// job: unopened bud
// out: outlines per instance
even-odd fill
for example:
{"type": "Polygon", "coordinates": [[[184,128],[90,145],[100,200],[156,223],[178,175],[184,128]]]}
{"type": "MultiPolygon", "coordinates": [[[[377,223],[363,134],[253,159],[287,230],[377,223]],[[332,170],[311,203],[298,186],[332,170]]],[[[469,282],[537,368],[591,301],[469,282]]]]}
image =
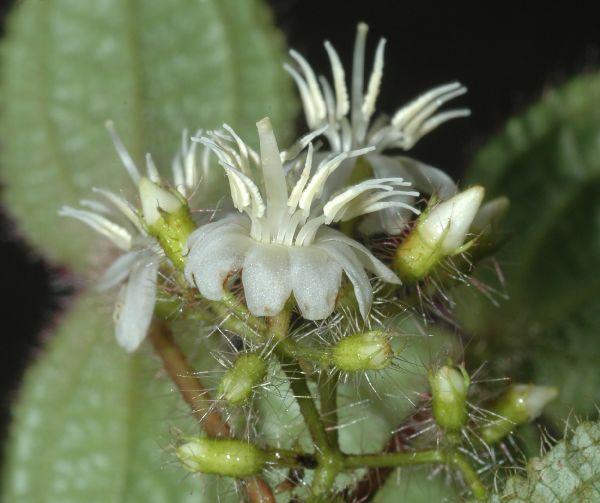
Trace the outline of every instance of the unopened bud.
{"type": "Polygon", "coordinates": [[[348,336],[336,343],[332,348],[331,358],[334,365],[342,371],[355,371],[378,370],[384,369],[391,363],[393,356],[393,352],[389,340],[385,333],[378,331],[371,331],[369,332],[359,333],[348,336]]]}
{"type": "Polygon", "coordinates": [[[458,194],[450,199],[434,206],[423,213],[410,234],[398,247],[394,260],[394,266],[401,278],[410,281],[415,281],[424,277],[445,257],[460,253],[466,249],[465,241],[484,196],[484,187],[475,186],[458,194]]]}
{"type": "Polygon", "coordinates": [[[187,240],[189,236],[195,229],[195,225],[191,217],[190,211],[186,201],[178,192],[164,188],[146,177],[142,177],[138,185],[142,208],[142,216],[150,235],[156,237],[168,258],[172,261],[175,266],[182,269],[185,262],[185,254],[187,250],[187,240]]]}
{"type": "Polygon", "coordinates": [[[239,478],[256,474],[263,468],[267,460],[266,453],[254,445],[242,440],[199,437],[187,441],[176,449],[177,456],[187,470],[194,473],[206,473],[239,478]]]}
{"type": "Polygon", "coordinates": [[[267,362],[255,353],[246,353],[238,357],[234,364],[224,375],[219,385],[218,392],[220,397],[232,405],[243,405],[250,397],[254,388],[262,382],[266,374],[267,368],[267,362]]]}
{"type": "Polygon", "coordinates": [[[433,413],[436,423],[445,430],[449,432],[459,432],[468,421],[467,399],[470,382],[470,379],[464,367],[443,366],[429,376],[432,397],[433,413]]]}
{"type": "Polygon", "coordinates": [[[179,210],[183,205],[182,200],[166,189],[161,187],[156,183],[145,177],[141,177],[138,187],[142,208],[142,213],[145,223],[150,227],[156,224],[161,218],[163,213],[173,213],[179,210]]]}
{"type": "Polygon", "coordinates": [[[555,387],[533,385],[515,384],[507,389],[489,409],[493,416],[489,424],[482,428],[480,432],[481,436],[486,442],[493,444],[512,432],[517,426],[526,424],[538,418],[542,413],[546,405],[558,395],[558,391],[555,387]]]}

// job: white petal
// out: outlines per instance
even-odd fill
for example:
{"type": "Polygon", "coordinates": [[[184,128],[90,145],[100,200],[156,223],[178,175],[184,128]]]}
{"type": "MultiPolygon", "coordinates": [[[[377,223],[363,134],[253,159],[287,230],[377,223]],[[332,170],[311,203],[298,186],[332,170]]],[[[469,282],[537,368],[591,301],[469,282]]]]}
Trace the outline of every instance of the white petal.
{"type": "MultiPolygon", "coordinates": [[[[456,184],[446,173],[436,168],[406,157],[393,157],[371,154],[368,159],[377,178],[400,177],[412,183],[415,189],[427,194],[434,194],[439,198],[443,200],[453,196],[457,190],[456,184]]],[[[366,220],[360,229],[368,234],[374,234],[383,231],[389,234],[396,234],[402,231],[412,217],[412,213],[409,209],[397,208],[390,208],[379,212],[376,217],[366,220]]],[[[410,197],[397,199],[408,204],[414,200],[410,197]]]]}
{"type": "Polygon", "coordinates": [[[249,234],[250,226],[250,221],[246,216],[234,215],[229,215],[217,221],[206,224],[201,226],[197,229],[189,236],[187,244],[189,249],[191,249],[197,246],[201,246],[201,242],[214,232],[218,230],[223,233],[230,232],[236,232],[242,234],[249,234]]]}
{"type": "Polygon", "coordinates": [[[223,286],[226,278],[232,271],[238,270],[243,266],[245,254],[252,242],[248,235],[235,231],[229,230],[225,227],[221,227],[210,234],[210,239],[197,242],[191,249],[186,261],[185,272],[186,279],[191,285],[195,285],[203,296],[210,300],[221,300],[225,293],[223,286]]]}
{"type": "Polygon", "coordinates": [[[64,216],[74,218],[84,223],[96,231],[109,239],[117,246],[121,249],[127,251],[131,248],[132,240],[132,236],[130,232],[101,215],[89,211],[77,209],[68,206],[64,206],[58,211],[59,216],[64,216]]]}
{"type": "Polygon", "coordinates": [[[358,23],[353,55],[351,91],[352,109],[352,125],[354,129],[360,129],[364,128],[364,119],[362,114],[364,75],[364,61],[366,42],[368,27],[365,23],[358,23]]]}
{"type": "Polygon", "coordinates": [[[397,284],[401,283],[396,274],[378,259],[363,245],[339,231],[326,227],[322,227],[319,231],[315,240],[315,244],[319,243],[336,242],[346,245],[355,251],[357,257],[363,266],[365,268],[376,275],[379,278],[389,283],[397,284]]]}
{"type": "Polygon", "coordinates": [[[111,137],[113,144],[122,163],[131,178],[136,185],[139,183],[141,176],[134,162],[115,129],[113,121],[107,121],[105,125],[111,137]]]}
{"type": "Polygon", "coordinates": [[[288,247],[268,244],[255,243],[248,252],[245,259],[242,274],[242,279],[247,306],[253,315],[260,316],[274,316],[282,310],[291,293],[290,268],[288,247]]]}
{"type": "Polygon", "coordinates": [[[412,186],[419,191],[428,194],[433,194],[440,199],[444,200],[449,198],[456,194],[457,190],[457,186],[450,176],[441,170],[418,161],[407,157],[392,157],[372,154],[368,156],[368,160],[372,166],[375,174],[377,178],[400,177],[407,181],[411,182],[412,186]]]}
{"type": "Polygon", "coordinates": [[[136,350],[145,337],[151,322],[156,298],[156,280],[160,261],[159,257],[154,256],[138,263],[131,272],[128,283],[124,286],[123,302],[121,306],[117,306],[115,314],[116,320],[116,337],[119,344],[129,352],[136,350]]]}
{"type": "Polygon", "coordinates": [[[290,247],[290,264],[292,288],[296,302],[304,318],[312,320],[324,319],[332,313],[335,307],[335,303],[341,283],[342,269],[339,263],[335,261],[323,250],[309,246],[304,247],[290,247]]]}
{"type": "Polygon", "coordinates": [[[149,250],[143,249],[145,250],[138,250],[127,253],[117,258],[104,273],[97,287],[98,290],[105,291],[120,283],[126,279],[137,262],[142,261],[156,255],[149,250]]]}
{"type": "Polygon", "coordinates": [[[328,54],[332,70],[335,93],[335,100],[336,104],[335,117],[337,119],[344,116],[348,113],[350,105],[345,80],[345,74],[344,69],[337,52],[327,40],[325,43],[325,48],[328,54]]]}
{"type": "Polygon", "coordinates": [[[379,94],[381,80],[383,75],[384,55],[384,51],[386,40],[381,38],[376,49],[375,62],[370,78],[362,107],[362,112],[364,117],[367,122],[371,117],[375,109],[376,100],[379,94]]]}
{"type": "Polygon", "coordinates": [[[366,319],[371,307],[373,294],[371,284],[362,264],[353,250],[349,246],[344,243],[339,241],[330,240],[322,242],[317,241],[313,246],[327,252],[327,254],[341,266],[353,285],[355,294],[361,315],[366,319]]]}

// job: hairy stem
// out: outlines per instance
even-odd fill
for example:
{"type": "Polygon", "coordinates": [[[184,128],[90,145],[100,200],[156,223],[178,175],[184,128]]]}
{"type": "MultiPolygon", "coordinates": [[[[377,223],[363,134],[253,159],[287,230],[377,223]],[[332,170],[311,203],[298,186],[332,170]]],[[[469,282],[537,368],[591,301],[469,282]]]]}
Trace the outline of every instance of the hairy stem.
{"type": "Polygon", "coordinates": [[[338,377],[337,372],[328,373],[323,370],[319,375],[318,382],[318,386],[321,408],[321,418],[329,439],[329,443],[334,449],[339,451],[338,434],[338,420],[337,391],[338,377]]]}
{"type": "Polygon", "coordinates": [[[288,358],[282,358],[283,369],[289,379],[289,383],[300,409],[301,413],[313,440],[316,451],[322,453],[330,450],[329,439],[318,410],[309,388],[304,374],[297,362],[288,358]]]}
{"type": "Polygon", "coordinates": [[[187,362],[185,355],[175,341],[171,332],[166,323],[160,322],[154,322],[151,327],[149,334],[149,338],[157,355],[161,358],[164,368],[175,385],[183,399],[191,407],[192,412],[206,433],[212,437],[229,437],[231,433],[229,426],[218,411],[210,408],[210,399],[208,392],[187,362]]]}
{"type": "MultiPolygon", "coordinates": [[[[189,404],[195,417],[204,431],[211,437],[231,437],[230,427],[218,411],[210,408],[210,401],[208,393],[201,381],[194,373],[181,349],[174,339],[172,333],[165,322],[153,322],[149,332],[149,338],[157,355],[162,359],[163,366],[185,402],[189,404]]],[[[256,476],[245,478],[241,481],[249,501],[253,503],[276,503],[275,497],[270,487],[262,478],[256,476]]]]}
{"type": "Polygon", "coordinates": [[[351,469],[367,467],[390,467],[409,466],[425,464],[445,463],[447,460],[445,454],[439,450],[426,450],[422,451],[375,454],[357,455],[346,456],[344,460],[344,468],[351,469]]]}
{"type": "Polygon", "coordinates": [[[455,451],[448,456],[448,463],[451,464],[460,471],[465,481],[468,485],[472,492],[474,497],[479,501],[483,501],[487,500],[488,492],[486,487],[482,482],[479,476],[465,456],[459,452],[455,451]]]}

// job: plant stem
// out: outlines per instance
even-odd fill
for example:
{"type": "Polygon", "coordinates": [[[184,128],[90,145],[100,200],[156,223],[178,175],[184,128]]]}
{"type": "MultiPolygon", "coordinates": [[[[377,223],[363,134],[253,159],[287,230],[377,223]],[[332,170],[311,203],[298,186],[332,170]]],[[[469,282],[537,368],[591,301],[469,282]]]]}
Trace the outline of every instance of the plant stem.
{"type": "Polygon", "coordinates": [[[328,373],[323,370],[319,375],[318,382],[318,386],[321,408],[321,419],[328,436],[330,446],[339,452],[338,435],[337,391],[338,377],[337,372],[328,373]]]}
{"type": "Polygon", "coordinates": [[[479,501],[483,501],[487,500],[488,493],[487,489],[474,469],[466,457],[461,452],[454,451],[449,456],[448,462],[457,468],[461,473],[465,481],[469,486],[475,498],[479,501]]]}
{"type": "MultiPolygon", "coordinates": [[[[231,429],[218,410],[210,408],[210,402],[207,391],[198,377],[194,375],[193,370],[189,365],[181,349],[175,341],[171,332],[166,323],[155,321],[151,326],[148,336],[157,354],[162,360],[164,368],[177,388],[184,401],[190,405],[192,412],[205,432],[212,437],[231,437],[231,429]]],[[[275,497],[271,489],[263,479],[257,476],[242,478],[242,483],[248,499],[252,503],[276,503],[275,497]]]]}
{"type": "MultiPolygon", "coordinates": [[[[347,496],[346,501],[366,503],[370,502],[376,495],[379,490],[383,486],[394,469],[393,467],[371,467],[366,474],[347,496]]],[[[419,410],[406,420],[396,431],[387,442],[383,452],[387,453],[408,452],[411,448],[409,439],[416,431],[414,424],[430,419],[430,415],[426,414],[421,410],[419,410]]]]}
{"type": "Polygon", "coordinates": [[[383,454],[353,455],[344,457],[344,468],[351,469],[369,467],[390,467],[409,466],[425,464],[445,463],[447,459],[444,453],[439,450],[423,450],[425,451],[406,452],[402,452],[383,454]]]}
{"type": "MultiPolygon", "coordinates": [[[[317,498],[330,490],[338,474],[342,468],[341,455],[337,447],[336,443],[332,442],[326,430],[325,426],[308,385],[305,374],[302,370],[297,360],[282,350],[277,351],[284,371],[289,380],[289,384],[298,404],[305,423],[311,435],[316,453],[315,457],[317,461],[312,487],[313,498],[317,498]]],[[[291,312],[289,305],[280,314],[269,319],[269,335],[278,347],[289,340],[288,335],[291,312]]]]}
{"type": "Polygon", "coordinates": [[[189,365],[181,349],[175,341],[166,323],[160,322],[154,322],[151,327],[149,334],[149,338],[157,355],[161,358],[164,367],[170,378],[176,386],[183,399],[191,407],[192,412],[206,433],[212,437],[229,437],[231,433],[229,426],[216,409],[211,409],[208,392],[198,377],[194,375],[193,369],[189,365]]]}
{"type": "Polygon", "coordinates": [[[298,403],[302,415],[315,445],[315,449],[320,453],[325,452],[330,450],[329,438],[323,424],[318,410],[307,383],[305,376],[297,362],[288,358],[282,357],[282,362],[284,370],[289,380],[290,387],[298,403]]]}

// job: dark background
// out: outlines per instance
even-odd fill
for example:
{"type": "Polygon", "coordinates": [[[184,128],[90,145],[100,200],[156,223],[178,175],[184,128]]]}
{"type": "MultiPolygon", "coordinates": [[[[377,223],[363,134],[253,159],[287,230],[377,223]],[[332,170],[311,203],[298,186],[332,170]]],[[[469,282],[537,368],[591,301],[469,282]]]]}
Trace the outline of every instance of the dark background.
{"type": "MultiPolygon", "coordinates": [[[[319,73],[329,74],[328,61],[321,42],[327,38],[334,44],[348,70],[356,25],[361,19],[371,26],[368,55],[372,56],[377,39],[383,35],[388,39],[383,85],[377,109],[390,113],[417,94],[435,85],[458,79],[469,88],[469,94],[454,102],[472,109],[472,118],[453,120],[425,138],[411,151],[411,155],[449,171],[459,178],[478,147],[502,127],[507,118],[523,111],[542,94],[545,88],[560,84],[578,73],[591,71],[599,67],[600,15],[592,3],[563,2],[555,6],[538,7],[520,2],[446,2],[344,1],[270,0],[277,23],[286,35],[289,45],[300,51],[319,73]]],[[[1,302],[0,307],[2,341],[0,355],[0,439],[5,432],[9,405],[16,395],[20,378],[26,365],[35,355],[43,329],[59,311],[59,306],[67,300],[71,290],[67,275],[45,263],[15,236],[8,218],[0,215],[1,302]]],[[[0,0],[0,20],[4,19],[12,3],[0,0]]]]}

